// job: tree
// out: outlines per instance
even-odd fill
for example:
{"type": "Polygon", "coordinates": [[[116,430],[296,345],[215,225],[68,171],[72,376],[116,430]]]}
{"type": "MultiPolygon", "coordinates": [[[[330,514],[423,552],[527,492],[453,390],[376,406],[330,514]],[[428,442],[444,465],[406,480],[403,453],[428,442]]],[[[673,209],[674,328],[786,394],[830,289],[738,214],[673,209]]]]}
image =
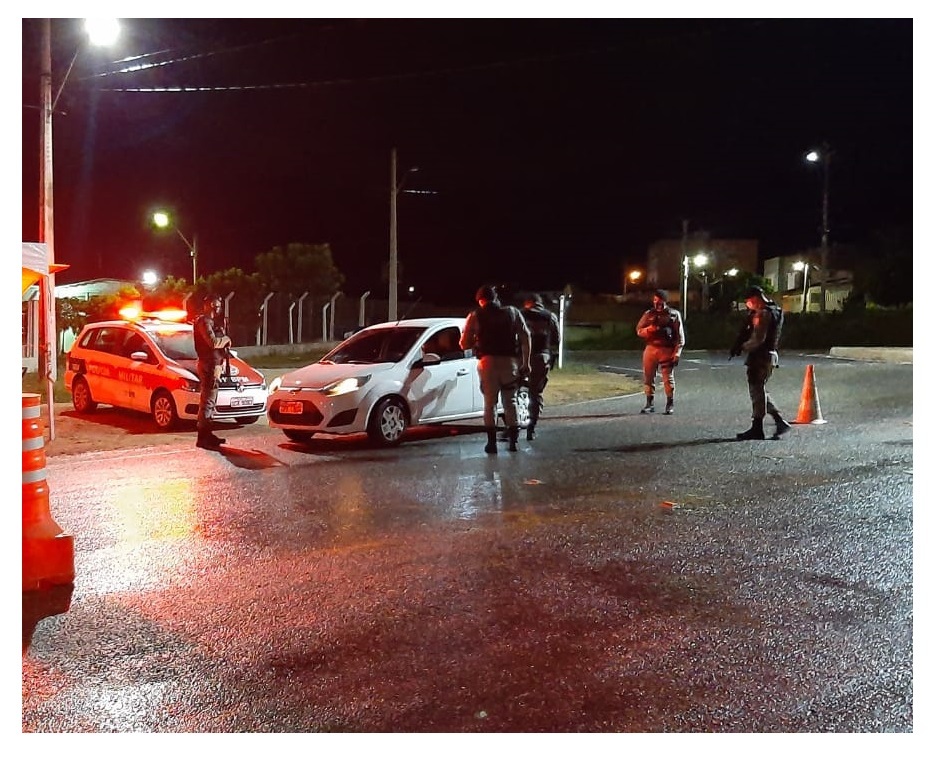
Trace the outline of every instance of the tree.
{"type": "Polygon", "coordinates": [[[869,243],[869,253],[866,261],[855,268],[854,289],[859,293],[865,293],[870,301],[881,306],[893,306],[904,305],[912,302],[913,280],[913,253],[911,229],[906,226],[875,230],[869,243]]]}
{"type": "Polygon", "coordinates": [[[283,293],[295,298],[307,291],[313,298],[327,298],[339,291],[344,281],[344,277],[335,266],[329,244],[290,243],[285,247],[277,247],[256,257],[255,262],[261,282],[269,291],[283,293]]]}

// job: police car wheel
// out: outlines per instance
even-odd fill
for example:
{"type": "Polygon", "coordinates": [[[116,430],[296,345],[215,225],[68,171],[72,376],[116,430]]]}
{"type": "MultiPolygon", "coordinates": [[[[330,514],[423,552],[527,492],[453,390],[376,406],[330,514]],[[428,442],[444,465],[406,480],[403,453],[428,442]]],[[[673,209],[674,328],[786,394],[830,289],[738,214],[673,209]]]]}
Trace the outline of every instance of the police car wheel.
{"type": "Polygon", "coordinates": [[[400,443],[407,428],[409,421],[406,409],[401,401],[396,398],[385,398],[376,407],[372,413],[368,426],[368,435],[373,443],[386,447],[396,445],[400,443]]]}
{"type": "Polygon", "coordinates": [[[73,406],[78,413],[90,413],[96,409],[97,403],[93,400],[90,389],[85,379],[79,377],[73,382],[72,391],[72,396],[73,406]]]}
{"type": "Polygon", "coordinates": [[[153,418],[158,428],[162,430],[169,430],[175,427],[178,421],[178,417],[172,396],[165,390],[158,390],[154,395],[151,401],[151,409],[153,418]]]}

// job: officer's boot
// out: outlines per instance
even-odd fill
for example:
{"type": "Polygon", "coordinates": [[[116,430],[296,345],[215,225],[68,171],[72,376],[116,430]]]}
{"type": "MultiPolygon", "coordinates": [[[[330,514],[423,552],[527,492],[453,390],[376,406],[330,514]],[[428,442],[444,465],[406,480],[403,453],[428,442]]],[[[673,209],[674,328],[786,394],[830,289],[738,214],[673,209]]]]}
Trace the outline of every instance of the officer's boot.
{"type": "Polygon", "coordinates": [[[211,431],[199,429],[197,435],[196,447],[207,449],[217,449],[224,442],[216,442],[216,437],[211,431]]]}
{"type": "Polygon", "coordinates": [[[667,396],[666,405],[664,413],[666,415],[672,415],[674,411],[674,400],[673,395],[667,396]]]}
{"type": "Polygon", "coordinates": [[[646,395],[646,403],[645,407],[641,409],[641,414],[654,413],[654,395],[646,395]]]}
{"type": "Polygon", "coordinates": [[[528,424],[526,431],[526,441],[533,441],[536,437],[535,427],[535,423],[533,421],[528,424]]]}
{"type": "Polygon", "coordinates": [[[772,439],[777,439],[792,429],[791,424],[785,421],[781,415],[777,412],[771,414],[772,415],[776,425],[775,433],[772,439]]]}
{"type": "Polygon", "coordinates": [[[496,429],[486,428],[487,440],[488,440],[484,450],[488,454],[497,454],[496,429]]]}
{"type": "Polygon", "coordinates": [[[519,429],[517,426],[509,427],[509,445],[508,450],[511,452],[517,452],[518,450],[517,444],[518,440],[519,429]]]}
{"type": "Polygon", "coordinates": [[[736,435],[737,440],[765,440],[762,419],[754,419],[753,419],[751,428],[736,435]]]}

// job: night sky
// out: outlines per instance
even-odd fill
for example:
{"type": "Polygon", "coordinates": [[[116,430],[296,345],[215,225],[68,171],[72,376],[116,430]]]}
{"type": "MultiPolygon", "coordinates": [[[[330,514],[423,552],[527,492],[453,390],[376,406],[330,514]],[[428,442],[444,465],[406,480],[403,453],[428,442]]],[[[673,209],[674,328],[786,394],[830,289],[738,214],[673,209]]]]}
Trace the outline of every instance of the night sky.
{"type": "MultiPolygon", "coordinates": [[[[468,304],[479,282],[503,281],[531,289],[557,289],[569,283],[597,292],[620,292],[623,264],[641,264],[651,241],[680,235],[682,219],[717,238],[757,238],[763,259],[819,244],[822,182],[818,170],[803,161],[804,152],[826,140],[835,151],[829,192],[833,242],[860,242],[877,228],[912,224],[913,53],[911,20],[721,20],[585,19],[574,20],[126,19],[118,51],[81,50],[59,103],[54,121],[56,259],[72,265],[57,283],[100,277],[136,278],[146,266],[188,279],[192,262],[180,238],[151,230],[148,213],[159,205],[175,210],[183,234],[198,237],[200,275],[236,265],[252,272],[255,255],[291,242],[330,243],[348,295],[386,295],[391,149],[397,147],[401,172],[415,165],[405,187],[436,193],[399,195],[399,250],[402,279],[430,302],[468,304]],[[118,73],[122,56],[141,56],[142,71],[118,73]],[[180,87],[203,88],[199,91],[152,91],[180,87]]],[[[37,240],[40,24],[23,21],[23,240],[37,240]]],[[[56,88],[82,38],[78,20],[52,21],[56,88]]]]}

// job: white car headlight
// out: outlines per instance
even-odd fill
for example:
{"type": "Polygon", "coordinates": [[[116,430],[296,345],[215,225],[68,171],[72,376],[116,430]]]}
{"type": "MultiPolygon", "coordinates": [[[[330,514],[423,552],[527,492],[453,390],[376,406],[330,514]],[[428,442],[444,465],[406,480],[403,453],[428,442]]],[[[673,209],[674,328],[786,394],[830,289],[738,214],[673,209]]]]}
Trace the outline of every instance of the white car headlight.
{"type": "Polygon", "coordinates": [[[337,396],[346,394],[357,390],[366,384],[370,378],[370,374],[365,376],[351,377],[339,380],[323,388],[323,393],[328,396],[337,396]]]}

